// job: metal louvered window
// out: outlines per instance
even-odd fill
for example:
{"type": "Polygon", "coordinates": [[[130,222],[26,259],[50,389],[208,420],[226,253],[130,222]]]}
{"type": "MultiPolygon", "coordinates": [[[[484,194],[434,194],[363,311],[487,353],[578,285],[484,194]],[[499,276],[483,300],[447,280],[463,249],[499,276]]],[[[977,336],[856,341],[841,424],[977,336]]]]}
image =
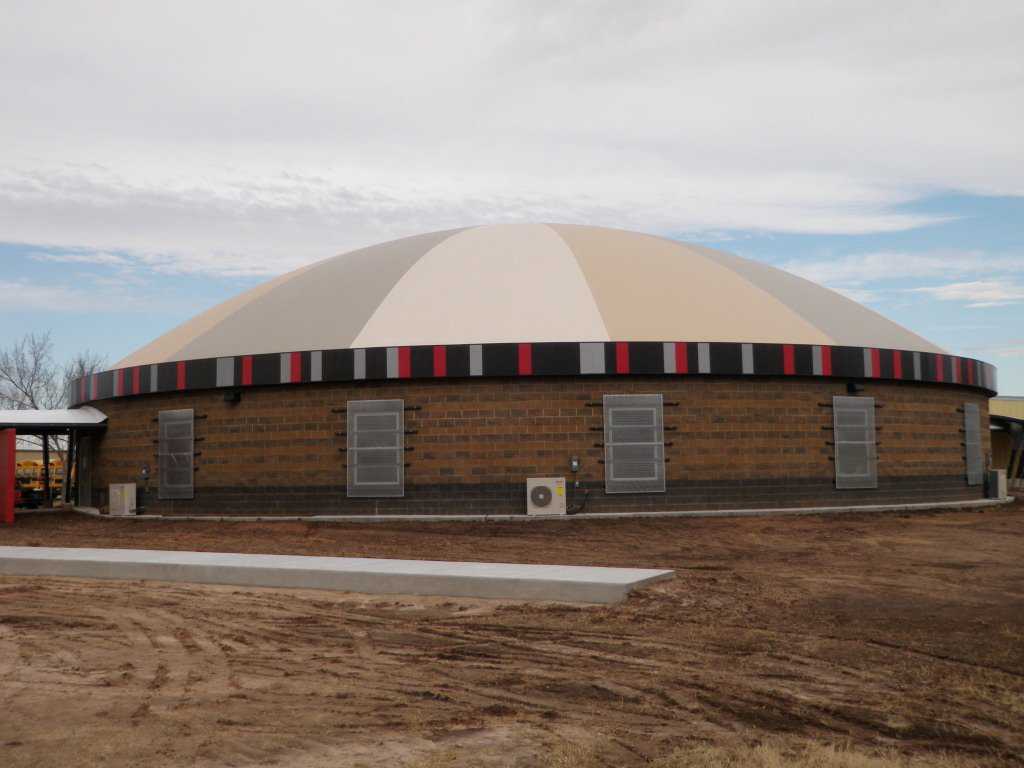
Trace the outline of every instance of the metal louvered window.
{"type": "Polygon", "coordinates": [[[158,449],[159,471],[159,484],[158,495],[161,500],[194,499],[194,477],[193,473],[194,441],[194,411],[190,409],[163,411],[159,412],[159,438],[158,449]]]}
{"type": "Polygon", "coordinates": [[[963,408],[964,414],[964,425],[966,469],[967,485],[972,486],[981,485],[983,481],[983,466],[981,438],[980,411],[977,404],[965,403],[963,408]]]}
{"type": "Polygon", "coordinates": [[[347,497],[404,497],[404,400],[381,400],[348,401],[347,406],[347,497]]]}
{"type": "Polygon", "coordinates": [[[652,493],[665,491],[665,471],[663,409],[663,399],[660,395],[605,395],[603,401],[605,456],[605,489],[607,493],[652,493]]]}
{"type": "Polygon", "coordinates": [[[865,397],[833,396],[833,403],[835,462],[835,483],[837,489],[855,489],[878,488],[875,417],[875,398],[865,397]]]}

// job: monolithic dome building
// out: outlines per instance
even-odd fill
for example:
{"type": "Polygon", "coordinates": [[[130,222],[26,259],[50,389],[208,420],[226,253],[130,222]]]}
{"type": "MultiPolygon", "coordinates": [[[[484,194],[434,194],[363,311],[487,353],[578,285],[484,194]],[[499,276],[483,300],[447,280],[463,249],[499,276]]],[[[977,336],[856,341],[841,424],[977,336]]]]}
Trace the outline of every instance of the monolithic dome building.
{"type": "Polygon", "coordinates": [[[989,451],[987,400],[996,388],[993,366],[948,354],[926,340],[841,295],[782,271],[723,252],[637,233],[586,226],[520,224],[477,227],[420,235],[343,254],[272,280],[202,314],[127,357],[115,369],[76,382],[72,399],[107,414],[107,429],[82,446],[81,503],[102,507],[110,484],[148,480],[146,512],[169,514],[266,514],[517,513],[584,509],[589,512],[886,504],[982,498],[981,476],[989,451]],[[528,486],[530,478],[564,478],[567,486],[548,480],[528,486]]]}

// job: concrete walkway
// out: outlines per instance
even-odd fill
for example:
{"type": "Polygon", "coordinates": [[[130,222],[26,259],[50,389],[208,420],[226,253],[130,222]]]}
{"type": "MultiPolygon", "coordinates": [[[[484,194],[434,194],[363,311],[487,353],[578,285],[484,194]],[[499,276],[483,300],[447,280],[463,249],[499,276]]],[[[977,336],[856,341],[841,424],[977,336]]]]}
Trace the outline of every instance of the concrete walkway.
{"type": "Polygon", "coordinates": [[[595,567],[270,555],[147,550],[28,547],[0,547],[0,575],[53,576],[113,579],[140,579],[249,586],[339,590],[372,594],[399,594],[591,603],[615,603],[623,600],[634,587],[672,577],[674,571],[595,567]]]}

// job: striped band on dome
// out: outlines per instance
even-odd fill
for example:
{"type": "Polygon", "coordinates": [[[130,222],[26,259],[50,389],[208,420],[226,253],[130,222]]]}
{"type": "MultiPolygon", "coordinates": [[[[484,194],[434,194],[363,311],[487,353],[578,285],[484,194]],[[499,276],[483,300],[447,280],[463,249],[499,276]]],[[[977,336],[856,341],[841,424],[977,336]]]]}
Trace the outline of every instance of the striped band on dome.
{"type": "Polygon", "coordinates": [[[72,405],[119,397],[179,391],[305,383],[487,377],[639,375],[802,376],[912,381],[957,384],[996,393],[996,367],[978,360],[942,354],[863,347],[720,342],[545,342],[383,347],[292,352],[212,358],[134,366],[94,374],[72,381],[70,396],[72,405]]]}

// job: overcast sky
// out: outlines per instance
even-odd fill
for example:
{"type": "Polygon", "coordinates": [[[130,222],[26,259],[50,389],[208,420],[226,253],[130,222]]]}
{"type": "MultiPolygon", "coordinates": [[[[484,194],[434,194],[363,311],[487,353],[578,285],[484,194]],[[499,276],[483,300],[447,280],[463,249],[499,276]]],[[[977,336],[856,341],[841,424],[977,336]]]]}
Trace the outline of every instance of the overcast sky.
{"type": "Polygon", "coordinates": [[[65,354],[85,344],[118,359],[153,336],[255,281],[353,247],[414,233],[484,222],[559,221],[620,226],[710,244],[796,271],[857,298],[950,349],[996,363],[1005,390],[1024,395],[1024,2],[788,2],[346,2],[0,2],[0,344],[31,328],[52,327],[65,354]]]}

